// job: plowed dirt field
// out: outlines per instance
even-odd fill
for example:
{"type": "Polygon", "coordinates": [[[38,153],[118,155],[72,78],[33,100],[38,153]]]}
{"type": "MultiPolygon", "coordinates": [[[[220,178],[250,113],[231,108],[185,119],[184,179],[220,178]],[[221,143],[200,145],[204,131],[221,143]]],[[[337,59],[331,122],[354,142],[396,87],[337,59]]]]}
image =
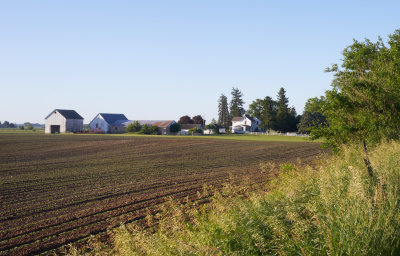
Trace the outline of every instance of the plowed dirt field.
{"type": "Polygon", "coordinates": [[[218,187],[227,182],[233,182],[246,179],[254,183],[262,183],[271,178],[271,173],[260,172],[260,163],[273,161],[279,163],[296,162],[299,157],[303,163],[311,163],[322,151],[319,143],[303,142],[280,142],[223,140],[208,138],[180,138],[156,136],[142,136],[138,137],[103,135],[49,135],[30,133],[2,133],[0,137],[0,255],[29,255],[43,253],[91,235],[99,233],[125,222],[133,222],[144,218],[149,211],[170,197],[177,199],[186,197],[195,198],[196,193],[206,184],[218,187]]]}

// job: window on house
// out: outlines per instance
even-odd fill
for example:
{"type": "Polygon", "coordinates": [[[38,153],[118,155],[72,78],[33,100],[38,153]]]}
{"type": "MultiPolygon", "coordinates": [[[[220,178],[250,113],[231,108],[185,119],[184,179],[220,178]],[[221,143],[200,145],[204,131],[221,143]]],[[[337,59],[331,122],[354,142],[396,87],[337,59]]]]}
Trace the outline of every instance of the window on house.
{"type": "Polygon", "coordinates": [[[96,128],[98,128],[98,124],[96,122],[96,128]]]}

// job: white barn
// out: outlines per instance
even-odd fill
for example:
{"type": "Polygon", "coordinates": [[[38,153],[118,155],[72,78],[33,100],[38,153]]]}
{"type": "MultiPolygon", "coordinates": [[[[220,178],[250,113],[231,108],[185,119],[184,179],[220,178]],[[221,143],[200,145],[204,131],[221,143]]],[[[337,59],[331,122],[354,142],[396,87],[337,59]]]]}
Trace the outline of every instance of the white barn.
{"type": "Polygon", "coordinates": [[[232,120],[232,132],[235,133],[241,133],[254,132],[258,132],[259,130],[259,126],[261,123],[261,122],[258,118],[249,116],[250,115],[245,115],[241,117],[234,117],[232,120]]]}
{"type": "Polygon", "coordinates": [[[45,119],[45,133],[57,133],[74,132],[78,132],[83,130],[83,117],[78,114],[75,110],[70,110],[54,109],[45,119]]]}
{"type": "Polygon", "coordinates": [[[89,129],[99,131],[106,133],[124,133],[125,131],[125,127],[120,125],[122,122],[126,122],[129,121],[124,114],[123,114],[98,113],[95,117],[89,124],[89,129]]]}

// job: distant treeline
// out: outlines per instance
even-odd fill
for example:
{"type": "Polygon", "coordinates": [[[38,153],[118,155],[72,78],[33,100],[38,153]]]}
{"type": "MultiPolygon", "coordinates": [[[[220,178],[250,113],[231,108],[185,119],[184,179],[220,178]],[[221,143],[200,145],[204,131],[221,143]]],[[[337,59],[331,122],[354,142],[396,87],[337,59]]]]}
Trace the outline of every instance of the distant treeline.
{"type": "Polygon", "coordinates": [[[44,128],[44,125],[42,124],[34,123],[34,124],[27,122],[26,122],[23,124],[10,123],[9,121],[3,121],[5,122],[0,122],[0,128],[18,128],[22,130],[28,129],[26,130],[40,129],[44,128]]]}
{"type": "Polygon", "coordinates": [[[232,88],[231,94],[232,98],[228,107],[228,98],[222,93],[218,101],[218,125],[222,127],[229,128],[233,117],[242,116],[246,114],[257,118],[261,121],[260,130],[265,131],[294,132],[309,133],[311,128],[317,124],[325,122],[325,118],[321,111],[322,106],[325,102],[325,97],[315,98],[311,98],[306,102],[303,115],[298,115],[294,107],[289,107],[289,99],[286,95],[286,91],[282,86],[277,95],[276,100],[269,96],[262,99],[256,99],[250,104],[248,110],[244,109],[243,93],[237,88],[232,88]]]}

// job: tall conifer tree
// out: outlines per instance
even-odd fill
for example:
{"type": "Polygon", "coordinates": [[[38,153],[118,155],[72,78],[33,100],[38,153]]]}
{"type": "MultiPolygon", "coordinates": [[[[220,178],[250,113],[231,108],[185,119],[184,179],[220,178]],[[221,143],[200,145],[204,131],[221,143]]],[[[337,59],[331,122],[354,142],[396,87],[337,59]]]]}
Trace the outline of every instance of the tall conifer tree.
{"type": "Polygon", "coordinates": [[[231,92],[232,98],[230,104],[230,114],[231,118],[239,116],[243,116],[245,112],[244,107],[243,109],[244,102],[242,98],[243,97],[243,93],[237,88],[235,88],[233,87],[231,92]]]}
{"type": "Polygon", "coordinates": [[[228,106],[228,102],[227,97],[223,94],[222,93],[218,101],[218,125],[227,129],[229,128],[230,124],[230,116],[228,106]]]}

